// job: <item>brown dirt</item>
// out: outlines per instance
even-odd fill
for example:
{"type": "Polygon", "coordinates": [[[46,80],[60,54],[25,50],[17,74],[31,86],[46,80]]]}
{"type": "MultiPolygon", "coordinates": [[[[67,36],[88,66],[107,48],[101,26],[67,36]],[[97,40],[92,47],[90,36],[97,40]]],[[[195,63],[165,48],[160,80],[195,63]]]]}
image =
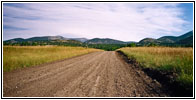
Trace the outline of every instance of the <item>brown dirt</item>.
{"type": "Polygon", "coordinates": [[[165,91],[160,83],[154,80],[149,77],[142,71],[133,67],[132,65],[126,63],[117,52],[111,51],[106,51],[102,52],[98,52],[85,55],[65,60],[28,68],[25,68],[21,70],[17,70],[10,72],[3,72],[3,96],[6,97],[136,97],[134,96],[143,97],[152,97],[169,96],[165,91]]]}

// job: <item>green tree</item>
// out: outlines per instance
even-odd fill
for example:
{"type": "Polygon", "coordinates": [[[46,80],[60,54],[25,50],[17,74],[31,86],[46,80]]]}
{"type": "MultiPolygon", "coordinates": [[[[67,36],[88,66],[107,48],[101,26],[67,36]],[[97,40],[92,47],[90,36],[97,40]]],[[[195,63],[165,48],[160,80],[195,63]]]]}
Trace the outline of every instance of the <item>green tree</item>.
{"type": "Polygon", "coordinates": [[[130,47],[136,47],[136,43],[131,43],[126,46],[130,47]]]}

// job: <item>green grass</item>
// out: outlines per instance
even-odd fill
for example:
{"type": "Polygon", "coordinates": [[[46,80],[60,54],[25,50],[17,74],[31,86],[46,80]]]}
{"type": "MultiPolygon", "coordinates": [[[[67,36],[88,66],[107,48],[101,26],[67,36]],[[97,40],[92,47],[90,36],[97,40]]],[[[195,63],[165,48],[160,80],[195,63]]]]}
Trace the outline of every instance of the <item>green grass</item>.
{"type": "Polygon", "coordinates": [[[119,49],[121,51],[131,59],[136,59],[143,67],[152,68],[158,70],[167,71],[171,71],[177,73],[178,76],[177,77],[176,81],[180,82],[182,84],[188,85],[192,85],[193,81],[193,48],[180,48],[162,47],[139,47],[129,48],[128,47],[119,49]]]}
{"type": "Polygon", "coordinates": [[[41,64],[50,62],[54,61],[68,58],[80,55],[86,54],[92,52],[101,51],[101,50],[89,48],[77,47],[72,47],[54,46],[4,46],[3,49],[3,71],[9,71],[14,70],[20,68],[32,66],[39,65],[41,64]]]}

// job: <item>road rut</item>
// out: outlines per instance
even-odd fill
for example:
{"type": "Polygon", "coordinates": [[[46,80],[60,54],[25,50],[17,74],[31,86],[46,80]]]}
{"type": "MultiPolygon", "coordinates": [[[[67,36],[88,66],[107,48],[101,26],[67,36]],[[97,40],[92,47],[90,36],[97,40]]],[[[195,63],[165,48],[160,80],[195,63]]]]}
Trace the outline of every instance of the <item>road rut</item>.
{"type": "Polygon", "coordinates": [[[136,69],[131,65],[126,63],[117,52],[113,51],[106,51],[102,52],[98,52],[92,53],[85,55],[64,60],[42,65],[33,67],[25,68],[20,70],[16,70],[11,72],[3,72],[3,96],[6,97],[137,97],[152,97],[169,96],[164,90],[162,86],[155,80],[153,80],[149,77],[142,71],[136,69]]]}

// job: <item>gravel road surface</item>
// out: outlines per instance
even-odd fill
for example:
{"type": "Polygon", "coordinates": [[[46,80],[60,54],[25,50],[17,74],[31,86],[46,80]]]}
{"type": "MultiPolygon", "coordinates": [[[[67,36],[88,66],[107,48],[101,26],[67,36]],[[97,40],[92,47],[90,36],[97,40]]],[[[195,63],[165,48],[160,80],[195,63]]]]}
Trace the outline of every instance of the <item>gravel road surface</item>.
{"type": "Polygon", "coordinates": [[[144,72],[134,68],[131,64],[127,64],[117,52],[113,51],[105,51],[101,52],[97,52],[64,60],[27,68],[16,70],[9,72],[3,72],[3,96],[6,97],[137,97],[151,97],[170,96],[165,93],[163,88],[161,84],[147,76],[144,72]]]}

